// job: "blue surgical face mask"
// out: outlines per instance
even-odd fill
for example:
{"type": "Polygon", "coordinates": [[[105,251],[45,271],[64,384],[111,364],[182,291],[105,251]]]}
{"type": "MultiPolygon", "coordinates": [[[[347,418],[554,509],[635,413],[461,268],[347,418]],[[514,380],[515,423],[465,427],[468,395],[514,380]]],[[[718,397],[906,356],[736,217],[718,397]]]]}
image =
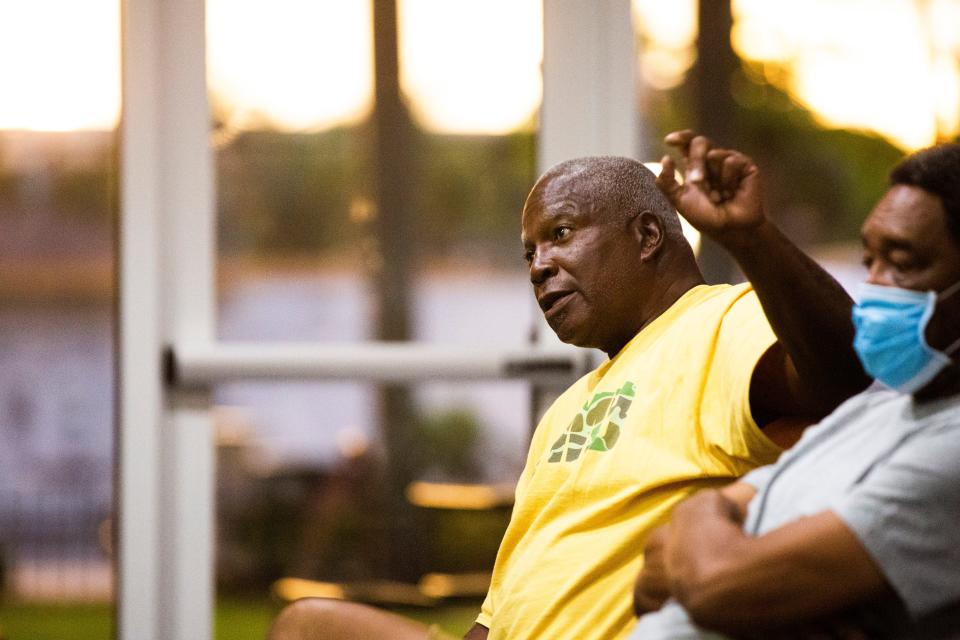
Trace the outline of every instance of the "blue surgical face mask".
{"type": "Polygon", "coordinates": [[[893,287],[865,284],[861,286],[859,299],[853,308],[853,320],[855,329],[854,348],[867,373],[884,384],[905,393],[912,393],[924,387],[951,363],[950,355],[960,347],[960,338],[944,351],[933,349],[926,341],[925,330],[939,300],[945,299],[960,289],[959,281],[938,295],[935,291],[917,291],[893,287]]]}

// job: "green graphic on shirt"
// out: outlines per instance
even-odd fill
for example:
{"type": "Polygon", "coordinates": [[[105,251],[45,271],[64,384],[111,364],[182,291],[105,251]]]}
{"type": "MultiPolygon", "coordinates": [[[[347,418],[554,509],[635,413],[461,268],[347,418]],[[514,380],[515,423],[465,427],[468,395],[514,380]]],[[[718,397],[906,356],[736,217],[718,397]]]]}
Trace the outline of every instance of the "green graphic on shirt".
{"type": "Polygon", "coordinates": [[[619,437],[624,420],[635,396],[635,385],[627,380],[620,389],[614,393],[606,392],[597,392],[573,419],[565,431],[551,447],[548,463],[576,461],[584,450],[608,451],[614,447],[619,437]]]}

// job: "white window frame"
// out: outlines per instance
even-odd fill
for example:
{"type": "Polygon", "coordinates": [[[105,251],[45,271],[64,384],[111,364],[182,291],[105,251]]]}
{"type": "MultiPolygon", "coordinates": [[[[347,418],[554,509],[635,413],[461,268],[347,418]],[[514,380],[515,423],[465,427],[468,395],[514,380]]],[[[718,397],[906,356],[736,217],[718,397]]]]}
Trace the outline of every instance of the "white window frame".
{"type": "MultiPolygon", "coordinates": [[[[546,339],[524,351],[451,348],[417,344],[301,345],[219,343],[215,337],[215,237],[214,172],[205,66],[205,8],[203,0],[122,0],[123,114],[120,129],[120,217],[118,227],[118,261],[116,505],[117,637],[126,640],[208,640],[213,634],[214,578],[214,451],[210,387],[230,380],[271,378],[400,381],[515,377],[554,384],[580,374],[586,360],[581,352],[562,348],[546,339]]],[[[544,0],[544,92],[538,166],[543,169],[567,157],[589,154],[638,155],[634,38],[629,0],[544,0]]]]}

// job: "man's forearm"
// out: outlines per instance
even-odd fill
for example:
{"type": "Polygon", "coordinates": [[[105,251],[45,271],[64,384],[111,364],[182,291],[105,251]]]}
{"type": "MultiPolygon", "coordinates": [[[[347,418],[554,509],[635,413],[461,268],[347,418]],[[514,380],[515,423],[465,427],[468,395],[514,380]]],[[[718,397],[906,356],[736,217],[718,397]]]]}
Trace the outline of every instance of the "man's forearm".
{"type": "Polygon", "coordinates": [[[488,633],[488,628],[478,623],[475,623],[464,637],[464,640],[486,640],[488,633]]]}
{"type": "Polygon", "coordinates": [[[821,618],[881,593],[887,586],[881,573],[856,538],[835,515],[827,512],[801,519],[763,536],[755,537],[744,534],[740,526],[736,506],[716,491],[701,492],[675,509],[667,555],[672,594],[701,626],[732,634],[779,629],[821,618]]]}
{"type": "Polygon", "coordinates": [[[799,389],[793,389],[796,397],[803,398],[819,415],[828,412],[843,400],[866,387],[870,383],[853,349],[852,300],[835,279],[783,235],[769,220],[757,228],[737,231],[717,238],[739,264],[755,290],[773,330],[790,357],[798,375],[799,389]]]}

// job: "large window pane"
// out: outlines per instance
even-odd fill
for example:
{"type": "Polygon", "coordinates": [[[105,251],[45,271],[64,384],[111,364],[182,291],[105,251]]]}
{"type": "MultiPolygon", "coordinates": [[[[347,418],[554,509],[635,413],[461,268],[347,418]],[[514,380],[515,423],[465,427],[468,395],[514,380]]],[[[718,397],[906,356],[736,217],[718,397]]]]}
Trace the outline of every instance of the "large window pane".
{"type": "MultiPolygon", "coordinates": [[[[539,101],[539,38],[528,37],[513,59],[486,59],[474,34],[481,17],[539,35],[539,2],[457,3],[399,3],[393,35],[379,13],[388,3],[282,3],[255,17],[235,3],[208,0],[212,97],[216,126],[219,250],[219,338],[223,340],[358,342],[383,339],[439,344],[520,347],[528,342],[535,309],[519,248],[519,211],[535,172],[533,117],[539,101]],[[230,44],[251,39],[282,44],[261,57],[230,44]],[[456,81],[471,76],[485,83],[484,101],[458,90],[456,81]],[[477,117],[461,122],[447,118],[459,101],[477,117]],[[375,49],[393,37],[399,42],[393,53],[375,49]],[[478,60],[498,69],[477,78],[478,60]],[[310,118],[289,117],[293,103],[310,118]],[[513,78],[513,85],[494,86],[496,78],[513,78]],[[501,124],[482,124],[493,113],[501,124]]],[[[302,578],[333,593],[391,604],[436,598],[438,586],[416,586],[430,573],[452,574],[460,594],[474,597],[480,592],[508,514],[511,491],[523,461],[530,429],[530,389],[524,383],[495,381],[422,384],[386,389],[367,382],[227,384],[216,389],[219,460],[218,580],[220,609],[236,603],[270,614],[276,609],[270,594],[289,597],[281,578],[302,578]]]]}

